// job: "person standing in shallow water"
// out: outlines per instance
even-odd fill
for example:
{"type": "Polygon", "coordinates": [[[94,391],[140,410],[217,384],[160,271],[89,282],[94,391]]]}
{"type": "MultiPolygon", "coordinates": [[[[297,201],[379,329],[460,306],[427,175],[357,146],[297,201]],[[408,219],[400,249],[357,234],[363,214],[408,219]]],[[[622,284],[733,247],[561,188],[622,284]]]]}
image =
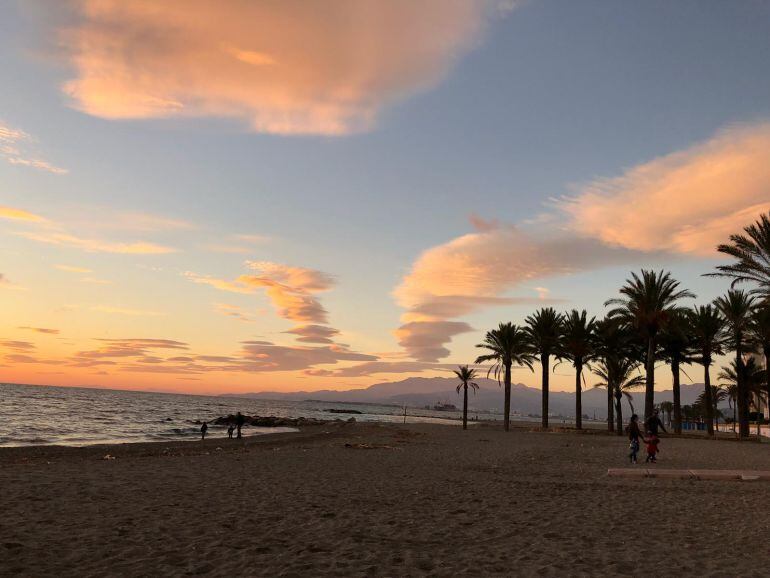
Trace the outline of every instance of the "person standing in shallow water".
{"type": "Polygon", "coordinates": [[[637,462],[637,455],[639,451],[641,443],[643,439],[642,433],[639,427],[637,414],[633,414],[629,424],[626,429],[630,443],[629,446],[630,450],[629,457],[631,463],[636,464],[637,462]]]}
{"type": "Polygon", "coordinates": [[[236,424],[237,434],[236,436],[239,440],[242,436],[242,432],[241,434],[242,427],[245,423],[245,419],[241,412],[238,412],[236,416],[236,424]]]}
{"type": "Polygon", "coordinates": [[[230,423],[227,430],[228,438],[231,439],[233,438],[233,434],[235,429],[235,426],[231,423],[230,423]]]}
{"type": "Polygon", "coordinates": [[[207,422],[204,421],[200,429],[201,433],[201,440],[204,440],[207,432],[208,427],[207,422]]]}

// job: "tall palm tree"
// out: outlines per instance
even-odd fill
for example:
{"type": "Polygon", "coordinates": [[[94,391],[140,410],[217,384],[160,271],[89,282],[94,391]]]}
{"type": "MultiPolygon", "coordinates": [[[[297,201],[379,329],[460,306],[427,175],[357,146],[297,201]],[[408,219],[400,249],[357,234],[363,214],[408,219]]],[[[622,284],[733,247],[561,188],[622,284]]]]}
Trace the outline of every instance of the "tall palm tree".
{"type": "Polygon", "coordinates": [[[753,312],[751,324],[751,330],[752,338],[756,343],[757,348],[761,351],[764,357],[766,396],[770,408],[770,301],[764,301],[753,312]]]}
{"type": "Polygon", "coordinates": [[[532,349],[538,355],[542,370],[542,428],[548,428],[549,377],[549,369],[550,357],[559,351],[561,339],[563,320],[563,316],[550,307],[542,308],[526,318],[527,331],[532,349]]]}
{"type": "Polygon", "coordinates": [[[727,294],[717,299],[715,304],[725,321],[725,325],[729,338],[729,345],[735,353],[736,382],[739,430],[739,437],[749,437],[749,396],[745,381],[744,362],[743,358],[747,344],[747,339],[751,323],[751,314],[754,303],[754,298],[743,290],[730,289],[727,294]]]}
{"type": "Polygon", "coordinates": [[[679,289],[679,282],[673,279],[668,272],[647,270],[642,270],[640,276],[633,272],[620,291],[622,297],[608,300],[605,304],[615,306],[608,314],[623,320],[636,329],[641,337],[645,339],[647,347],[645,362],[646,368],[645,417],[651,416],[654,408],[654,372],[656,340],[660,331],[665,327],[672,312],[680,308],[676,303],[681,299],[695,296],[690,291],[679,289]]]}
{"type": "Polygon", "coordinates": [[[616,435],[623,435],[623,420],[621,400],[625,396],[633,413],[633,399],[629,391],[645,383],[643,376],[638,373],[634,375],[638,370],[640,364],[631,358],[620,355],[614,355],[601,359],[592,370],[602,381],[596,385],[613,391],[615,400],[616,422],[616,435]]]}
{"type": "MultiPolygon", "coordinates": [[[[616,318],[606,317],[596,323],[595,359],[607,359],[614,356],[631,356],[631,334],[627,326],[616,318]]],[[[607,388],[608,422],[608,431],[613,432],[615,428],[614,417],[615,393],[611,382],[607,388]]]]}
{"type": "Polygon", "coordinates": [[[468,388],[471,387],[474,392],[479,388],[478,384],[472,381],[476,376],[476,369],[471,369],[466,365],[461,365],[458,369],[453,371],[460,381],[456,388],[458,395],[461,389],[463,389],[463,429],[467,430],[468,393],[468,388]]]}
{"type": "Polygon", "coordinates": [[[717,272],[708,274],[710,276],[728,277],[733,279],[732,286],[741,283],[752,283],[758,286],[752,290],[753,294],[765,300],[770,299],[770,213],[761,215],[758,221],[744,228],[744,234],[731,234],[729,244],[719,244],[718,252],[731,256],[737,261],[733,264],[717,266],[717,272]]]}
{"type": "Polygon", "coordinates": [[[669,317],[668,321],[660,335],[661,355],[669,363],[672,372],[674,428],[675,433],[681,433],[681,397],[680,380],[681,366],[691,362],[693,350],[693,336],[691,335],[690,318],[684,311],[674,310],[669,317]]]}
{"type": "Polygon", "coordinates": [[[582,429],[582,384],[584,367],[589,367],[596,350],[596,321],[594,317],[588,319],[586,310],[579,311],[573,308],[563,319],[562,339],[557,353],[557,357],[571,362],[575,370],[575,382],[576,404],[575,412],[577,429],[582,429]]]}
{"type": "Polygon", "coordinates": [[[713,356],[723,354],[724,332],[725,322],[719,310],[710,304],[703,306],[697,306],[689,311],[690,327],[696,352],[696,360],[704,367],[704,406],[706,410],[706,417],[709,436],[715,435],[714,422],[716,402],[713,398],[714,389],[711,385],[710,367],[713,362],[713,356]]]}
{"type": "Polygon", "coordinates": [[[485,363],[489,361],[495,362],[486,375],[493,373],[498,382],[503,378],[504,386],[504,429],[508,432],[510,421],[511,367],[515,363],[532,369],[533,356],[528,341],[528,334],[521,328],[510,322],[506,323],[500,323],[498,328],[487,332],[483,341],[475,347],[486,349],[489,353],[478,357],[474,363],[485,363]]]}

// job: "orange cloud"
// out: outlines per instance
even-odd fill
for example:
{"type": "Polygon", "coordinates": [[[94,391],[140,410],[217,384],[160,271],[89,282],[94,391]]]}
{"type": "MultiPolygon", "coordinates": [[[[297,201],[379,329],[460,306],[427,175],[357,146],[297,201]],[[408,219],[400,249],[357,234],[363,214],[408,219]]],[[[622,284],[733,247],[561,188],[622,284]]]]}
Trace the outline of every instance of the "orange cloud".
{"type": "Polygon", "coordinates": [[[371,128],[382,108],[410,94],[437,85],[459,55],[470,48],[482,29],[490,3],[474,0],[327,0],[319,4],[296,0],[266,3],[237,0],[170,0],[162,1],[78,0],[75,25],[64,32],[62,42],[68,50],[76,76],[63,86],[77,108],[92,115],[111,119],[214,116],[239,119],[255,131],[271,133],[340,135],[371,128]]]}
{"type": "Polygon", "coordinates": [[[310,324],[295,327],[285,332],[286,333],[297,335],[297,341],[305,343],[317,343],[330,344],[334,343],[333,338],[340,334],[339,330],[327,326],[310,324]]]}
{"type": "Polygon", "coordinates": [[[0,218],[14,220],[38,223],[46,222],[46,219],[38,215],[29,212],[25,210],[6,206],[0,206],[0,218]]]}
{"type": "Polygon", "coordinates": [[[90,273],[93,271],[87,268],[74,266],[64,265],[55,265],[55,268],[63,271],[77,273],[90,273]]]}
{"type": "Polygon", "coordinates": [[[59,334],[61,330],[49,328],[34,327],[26,326],[19,326],[18,329],[30,331],[43,334],[59,334]]]}
{"type": "Polygon", "coordinates": [[[178,251],[174,248],[146,242],[119,243],[83,238],[60,232],[37,232],[25,231],[16,234],[27,239],[43,243],[77,248],[89,252],[94,252],[124,254],[143,254],[148,255],[173,253],[178,251]]]}
{"type": "Polygon", "coordinates": [[[719,132],[710,140],[637,166],[618,177],[597,180],[587,186],[575,197],[559,203],[570,219],[569,226],[578,233],[595,237],[608,244],[644,251],[659,250],[713,257],[717,245],[770,209],[770,122],[751,126],[735,126],[719,132]]]}
{"type": "Polygon", "coordinates": [[[477,217],[472,220],[478,230],[423,252],[394,292],[397,302],[407,310],[402,316],[403,325],[394,332],[401,346],[416,360],[433,363],[451,353],[445,346],[453,336],[472,330],[467,323],[452,320],[487,306],[522,303],[543,304],[562,300],[546,298],[541,288],[527,286],[532,281],[546,277],[566,274],[604,265],[624,262],[631,257],[630,252],[607,247],[597,240],[556,232],[544,238],[538,237],[512,226],[480,221],[477,217]],[[507,292],[524,286],[538,295],[507,297],[507,292]]]}

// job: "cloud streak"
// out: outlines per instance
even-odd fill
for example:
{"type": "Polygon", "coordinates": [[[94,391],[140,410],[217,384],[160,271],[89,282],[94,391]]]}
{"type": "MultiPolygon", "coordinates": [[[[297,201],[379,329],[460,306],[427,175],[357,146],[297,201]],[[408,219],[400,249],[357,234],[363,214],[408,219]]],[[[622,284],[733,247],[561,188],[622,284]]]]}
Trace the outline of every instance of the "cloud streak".
{"type": "Polygon", "coordinates": [[[108,119],[186,117],[229,117],[241,121],[253,131],[270,133],[339,135],[371,129],[382,108],[420,90],[435,86],[480,34],[490,11],[490,2],[471,0],[358,0],[329,0],[317,5],[300,0],[269,3],[233,1],[170,0],[160,3],[149,0],[78,0],[74,24],[61,37],[76,74],[63,88],[75,107],[87,113],[108,119]]]}
{"type": "Polygon", "coordinates": [[[66,174],[68,170],[54,165],[38,157],[31,150],[32,137],[22,130],[13,128],[0,122],[0,158],[4,159],[10,164],[20,166],[24,166],[56,174],[66,174]]]}

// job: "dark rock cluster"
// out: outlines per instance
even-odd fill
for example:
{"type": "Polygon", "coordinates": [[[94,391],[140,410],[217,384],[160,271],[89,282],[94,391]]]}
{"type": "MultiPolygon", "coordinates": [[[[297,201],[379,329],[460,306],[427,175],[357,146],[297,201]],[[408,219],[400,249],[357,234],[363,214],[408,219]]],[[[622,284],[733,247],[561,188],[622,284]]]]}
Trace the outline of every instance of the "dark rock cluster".
{"type": "MultiPolygon", "coordinates": [[[[339,423],[344,421],[340,419],[328,420],[301,417],[297,418],[290,418],[271,416],[254,416],[242,415],[244,425],[263,427],[302,427],[324,425],[330,423],[339,423]]],[[[219,417],[215,419],[210,423],[214,425],[228,425],[237,423],[237,416],[231,415],[219,417]]],[[[355,418],[351,417],[347,422],[356,422],[355,418]]]]}

